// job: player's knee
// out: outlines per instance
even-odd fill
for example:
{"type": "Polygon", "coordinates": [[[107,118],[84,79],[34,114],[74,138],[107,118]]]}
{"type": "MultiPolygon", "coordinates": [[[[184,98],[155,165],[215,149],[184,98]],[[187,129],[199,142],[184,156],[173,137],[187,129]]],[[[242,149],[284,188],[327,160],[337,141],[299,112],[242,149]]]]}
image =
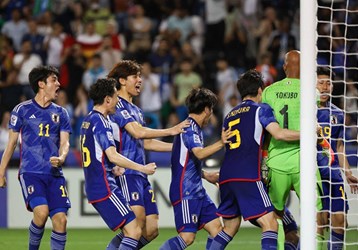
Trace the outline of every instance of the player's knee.
{"type": "Polygon", "coordinates": [[[159,234],[159,232],[158,227],[154,228],[151,228],[151,230],[147,232],[147,240],[150,241],[154,240],[159,234]]]}
{"type": "Polygon", "coordinates": [[[196,234],[194,233],[180,233],[181,238],[184,240],[187,246],[191,245],[194,242],[196,234]]]}
{"type": "Polygon", "coordinates": [[[41,226],[45,225],[46,222],[49,215],[49,211],[45,209],[38,209],[34,210],[34,221],[36,225],[41,226]]]}
{"type": "Polygon", "coordinates": [[[52,221],[54,230],[58,232],[65,232],[66,230],[67,222],[67,218],[66,214],[62,213],[58,213],[53,216],[52,217],[52,221]]]}

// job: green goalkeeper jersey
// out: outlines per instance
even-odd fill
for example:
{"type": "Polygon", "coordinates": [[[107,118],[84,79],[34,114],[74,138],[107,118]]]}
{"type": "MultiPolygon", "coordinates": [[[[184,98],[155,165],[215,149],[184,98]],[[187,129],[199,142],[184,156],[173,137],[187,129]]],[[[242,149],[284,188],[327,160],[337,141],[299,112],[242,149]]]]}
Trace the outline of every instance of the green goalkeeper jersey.
{"type": "MultiPolygon", "coordinates": [[[[281,128],[286,128],[292,130],[300,130],[300,79],[286,78],[282,80],[274,83],[263,91],[262,102],[269,104],[273,108],[275,116],[281,128]]],[[[278,141],[273,138],[272,137],[268,148],[269,156],[267,163],[268,167],[276,171],[284,173],[298,173],[299,169],[300,145],[299,141],[293,142],[278,141]]]]}

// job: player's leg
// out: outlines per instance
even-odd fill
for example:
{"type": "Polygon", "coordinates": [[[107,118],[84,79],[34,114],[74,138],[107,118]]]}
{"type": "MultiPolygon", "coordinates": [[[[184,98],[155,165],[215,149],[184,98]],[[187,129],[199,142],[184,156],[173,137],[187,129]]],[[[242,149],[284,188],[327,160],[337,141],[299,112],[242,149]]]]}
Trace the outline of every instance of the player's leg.
{"type": "Polygon", "coordinates": [[[284,248],[285,238],[282,219],[284,214],[284,209],[286,205],[286,202],[292,186],[292,181],[291,176],[287,174],[283,174],[269,169],[268,183],[267,187],[269,196],[272,203],[275,209],[275,215],[277,220],[278,226],[278,249],[283,250],[284,248]]]}
{"type": "Polygon", "coordinates": [[[66,244],[67,238],[67,233],[66,229],[67,225],[67,212],[71,205],[68,196],[65,184],[66,184],[65,177],[58,177],[50,176],[51,180],[47,188],[48,198],[49,214],[52,222],[51,245],[51,249],[64,249],[66,244]]]}
{"type": "MultiPolygon", "coordinates": [[[[146,187],[150,186],[148,180],[140,176],[134,175],[124,175],[116,178],[117,184],[130,206],[136,217],[137,222],[142,231],[143,234],[140,241],[139,247],[143,247],[145,243],[148,244],[150,240],[147,239],[146,222],[147,216],[146,209],[145,204],[146,206],[146,200],[152,197],[146,189],[146,187]]],[[[148,233],[154,235],[156,234],[153,231],[148,233]]],[[[117,239],[122,237],[121,233],[117,239]]],[[[150,231],[153,228],[149,228],[150,231]]],[[[153,222],[155,219],[153,217],[153,222]]]]}
{"type": "Polygon", "coordinates": [[[223,228],[220,219],[216,213],[217,209],[215,205],[207,194],[206,195],[203,199],[202,207],[199,219],[199,225],[200,225],[199,229],[203,228],[209,233],[206,246],[206,249],[209,249],[212,243],[214,238],[223,228]]]}
{"type": "Polygon", "coordinates": [[[261,243],[262,249],[277,249],[277,237],[278,225],[274,212],[268,212],[270,213],[266,214],[259,218],[257,220],[262,229],[262,234],[261,243]]]}
{"type": "Polygon", "coordinates": [[[343,249],[344,236],[346,225],[346,213],[349,209],[347,200],[343,184],[343,179],[338,182],[332,181],[331,185],[330,210],[331,214],[330,215],[332,229],[330,231],[330,240],[328,245],[328,249],[343,249]]]}
{"type": "Polygon", "coordinates": [[[171,238],[165,242],[163,244],[160,248],[160,250],[169,250],[176,249],[180,250],[186,248],[193,243],[197,232],[199,228],[199,220],[198,215],[200,214],[203,201],[202,199],[189,200],[185,199],[177,203],[173,206],[175,222],[176,227],[178,234],[176,237],[171,238]]]}
{"type": "Polygon", "coordinates": [[[28,173],[24,173],[19,176],[19,179],[22,190],[23,197],[27,206],[28,210],[33,212],[33,218],[30,224],[29,229],[29,250],[35,250],[39,249],[41,241],[44,231],[44,227],[46,223],[49,213],[48,203],[46,197],[46,187],[44,183],[41,179],[42,176],[28,173]]]}
{"type": "Polygon", "coordinates": [[[215,236],[211,244],[210,248],[206,248],[208,249],[213,250],[225,249],[225,248],[233,238],[235,236],[239,229],[241,222],[241,217],[235,217],[233,218],[223,218],[224,226],[222,230],[215,236]]]}
{"type": "Polygon", "coordinates": [[[298,227],[296,222],[290,211],[289,211],[287,207],[286,206],[284,213],[282,220],[283,220],[283,225],[285,236],[285,250],[292,250],[299,249],[299,242],[298,227]]]}
{"type": "Polygon", "coordinates": [[[146,245],[158,236],[159,232],[158,227],[158,223],[159,219],[158,214],[159,214],[153,189],[152,188],[148,180],[147,180],[145,185],[143,194],[144,198],[144,204],[146,217],[145,220],[145,226],[143,229],[143,235],[140,240],[138,248],[139,249],[146,245]]]}
{"type": "Polygon", "coordinates": [[[106,250],[110,250],[127,249],[136,249],[138,245],[138,241],[141,234],[141,230],[136,220],[135,216],[133,212],[127,208],[127,202],[118,189],[115,189],[112,193],[108,198],[102,201],[91,204],[98,212],[109,228],[113,231],[120,229],[122,229],[123,235],[123,239],[119,242],[114,239],[118,236],[115,236],[107,246],[106,250]]]}

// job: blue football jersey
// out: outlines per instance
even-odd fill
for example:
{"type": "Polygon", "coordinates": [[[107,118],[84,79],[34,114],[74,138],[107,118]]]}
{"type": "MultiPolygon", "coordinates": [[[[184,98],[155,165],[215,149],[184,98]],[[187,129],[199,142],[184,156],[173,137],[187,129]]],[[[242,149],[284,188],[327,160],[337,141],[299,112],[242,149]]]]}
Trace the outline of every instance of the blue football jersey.
{"type": "MultiPolygon", "coordinates": [[[[319,169],[320,169],[321,177],[324,179],[341,180],[341,174],[338,157],[337,150],[337,141],[341,138],[343,141],[344,137],[344,115],[343,111],[333,104],[328,103],[327,107],[319,108],[317,114],[317,118],[318,122],[322,128],[324,137],[328,140],[335,155],[334,160],[330,168],[326,157],[319,156],[317,157],[319,169]]],[[[317,148],[318,151],[322,151],[322,149],[319,145],[317,148]]]]}
{"type": "Polygon", "coordinates": [[[42,174],[48,174],[58,176],[63,175],[61,167],[53,168],[50,163],[50,157],[55,156],[59,156],[60,138],[60,131],[71,133],[70,120],[67,111],[62,107],[56,104],[52,103],[46,108],[41,107],[34,99],[19,103],[14,109],[13,109],[9,123],[9,128],[16,132],[20,132],[20,155],[21,159],[20,164],[20,174],[27,172],[42,174]]]}
{"type": "Polygon", "coordinates": [[[117,188],[113,175],[111,171],[114,165],[109,160],[104,151],[111,146],[115,146],[112,130],[109,120],[97,111],[92,110],[84,120],[81,127],[80,136],[82,159],[82,165],[84,170],[85,182],[85,188],[88,199],[90,203],[98,202],[107,198],[111,195],[111,190],[117,188]]]}
{"type": "Polygon", "coordinates": [[[197,159],[192,151],[192,149],[197,147],[202,148],[204,147],[203,136],[202,130],[195,120],[189,117],[190,126],[184,129],[186,132],[175,136],[173,144],[173,147],[171,159],[171,167],[172,177],[170,187],[170,198],[172,203],[175,204],[184,199],[192,199],[204,197],[205,193],[204,186],[203,188],[201,177],[202,162],[198,159],[197,159]]]}
{"type": "Polygon", "coordinates": [[[275,118],[271,107],[266,104],[258,104],[250,100],[244,101],[243,102],[230,111],[225,117],[223,125],[226,131],[230,126],[234,136],[229,139],[230,143],[226,145],[226,148],[224,160],[220,170],[219,184],[220,184],[232,181],[259,181],[261,178],[260,164],[261,160],[261,149],[265,127],[273,122],[277,122],[275,118]]]}
{"type": "MultiPolygon", "coordinates": [[[[143,112],[140,108],[133,104],[118,96],[118,102],[116,106],[116,113],[110,115],[111,123],[114,133],[114,137],[116,144],[118,152],[129,159],[137,163],[145,165],[146,163],[145,154],[144,143],[143,139],[137,139],[131,136],[124,128],[128,123],[133,122],[137,122],[141,126],[145,126],[145,124],[143,112]]],[[[140,172],[135,170],[126,169],[124,174],[131,174],[140,175],[146,178],[146,174],[140,172]]]]}

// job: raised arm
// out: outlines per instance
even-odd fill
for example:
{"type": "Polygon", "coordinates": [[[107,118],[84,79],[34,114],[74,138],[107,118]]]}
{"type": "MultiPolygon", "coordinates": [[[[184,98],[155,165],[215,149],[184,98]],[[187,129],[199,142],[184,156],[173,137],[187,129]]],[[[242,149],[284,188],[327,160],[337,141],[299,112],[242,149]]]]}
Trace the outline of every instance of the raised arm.
{"type": "Polygon", "coordinates": [[[12,130],[10,130],[9,133],[9,141],[5,150],[2,157],[0,167],[0,188],[2,188],[6,187],[6,180],[5,176],[6,174],[6,170],[8,166],[8,164],[15,150],[17,144],[19,133],[12,130]]]}
{"type": "Polygon", "coordinates": [[[189,126],[189,122],[186,120],[170,128],[164,129],[153,129],[145,127],[140,126],[137,122],[131,122],[129,123],[124,127],[134,138],[139,139],[151,139],[160,137],[171,136],[179,134],[184,132],[184,128],[189,126]]]}
{"type": "Polygon", "coordinates": [[[151,175],[155,173],[156,167],[155,163],[150,163],[146,165],[142,165],[134,162],[123,156],[117,152],[115,147],[111,146],[105,150],[105,152],[110,161],[116,165],[122,167],[135,170],[143,173],[149,175],[151,175]]]}
{"type": "Polygon", "coordinates": [[[225,132],[223,128],[221,136],[221,140],[218,141],[213,144],[203,148],[197,147],[192,149],[193,154],[200,160],[204,159],[220,150],[226,143],[229,143],[228,139],[233,136],[230,129],[227,129],[225,132]]]}
{"type": "Polygon", "coordinates": [[[279,124],[275,122],[271,122],[270,124],[266,126],[266,129],[272,136],[274,138],[277,140],[290,141],[298,141],[300,138],[300,132],[298,131],[296,131],[285,129],[280,128],[279,124]]]}
{"type": "Polygon", "coordinates": [[[147,150],[161,152],[168,152],[172,151],[172,148],[173,144],[171,143],[164,142],[154,139],[145,139],[144,142],[144,148],[147,150]]]}

